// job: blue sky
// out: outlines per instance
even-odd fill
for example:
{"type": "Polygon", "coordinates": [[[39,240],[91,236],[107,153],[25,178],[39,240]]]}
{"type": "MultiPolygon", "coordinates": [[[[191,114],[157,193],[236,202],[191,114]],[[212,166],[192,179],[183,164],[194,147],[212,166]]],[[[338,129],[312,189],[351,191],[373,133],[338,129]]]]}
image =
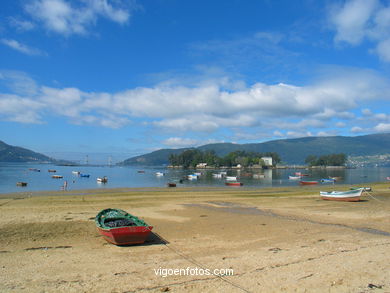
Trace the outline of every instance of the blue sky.
{"type": "Polygon", "coordinates": [[[2,0],[0,6],[0,140],[60,158],[78,159],[87,154],[105,159],[109,155],[118,160],[159,149],[195,146],[217,142],[254,143],[275,139],[311,136],[345,135],[351,136],[375,133],[390,132],[390,2],[377,0],[319,1],[309,0],[245,0],[186,1],[173,0],[2,0]]]}

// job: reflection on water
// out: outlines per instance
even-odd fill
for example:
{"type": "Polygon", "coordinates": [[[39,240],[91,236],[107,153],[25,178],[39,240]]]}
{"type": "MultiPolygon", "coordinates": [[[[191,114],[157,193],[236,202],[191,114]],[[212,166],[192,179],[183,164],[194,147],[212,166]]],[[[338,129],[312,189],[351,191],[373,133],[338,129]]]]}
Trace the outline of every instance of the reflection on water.
{"type": "MultiPolygon", "coordinates": [[[[4,163],[0,163],[0,193],[48,190],[60,190],[67,180],[67,188],[71,190],[78,189],[128,187],[163,187],[169,182],[178,182],[188,175],[194,173],[194,170],[169,169],[162,167],[128,167],[116,166],[112,167],[106,166],[59,166],[47,164],[4,163]],[[96,182],[97,178],[107,176],[108,180],[106,184],[96,182]],[[16,182],[27,182],[27,187],[17,187],[16,182]],[[53,179],[51,175],[59,175],[64,177],[60,179],[53,179]],[[156,176],[156,172],[163,172],[164,176],[156,176]],[[77,173],[91,175],[88,177],[82,177],[77,173]],[[56,170],[56,173],[48,172],[48,170],[56,170]],[[39,172],[30,169],[40,169],[39,172]]],[[[390,168],[363,168],[359,169],[322,169],[302,170],[284,169],[252,170],[226,170],[228,176],[237,176],[240,182],[244,183],[244,187],[298,186],[298,180],[289,180],[289,175],[294,175],[295,171],[309,175],[304,177],[304,180],[318,180],[322,178],[337,177],[341,178],[335,184],[360,184],[372,182],[381,182],[386,181],[386,177],[390,175],[390,168]]],[[[214,178],[212,173],[218,173],[222,170],[198,170],[201,174],[198,179],[184,180],[177,186],[224,186],[225,180],[221,178],[214,178]]]]}

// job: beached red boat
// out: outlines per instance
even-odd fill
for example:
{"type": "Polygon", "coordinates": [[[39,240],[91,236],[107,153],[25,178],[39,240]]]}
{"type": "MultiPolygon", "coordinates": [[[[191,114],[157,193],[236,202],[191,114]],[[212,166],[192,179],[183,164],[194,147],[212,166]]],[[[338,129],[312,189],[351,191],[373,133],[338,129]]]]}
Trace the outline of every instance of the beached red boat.
{"type": "Polygon", "coordinates": [[[99,233],[103,236],[105,240],[113,244],[118,245],[140,244],[145,242],[151,231],[153,227],[148,225],[142,220],[122,210],[118,209],[105,209],[98,213],[95,219],[96,226],[99,233]]]}
{"type": "Polygon", "coordinates": [[[303,185],[313,185],[318,184],[318,181],[300,181],[300,184],[303,185]]]}
{"type": "Polygon", "coordinates": [[[230,186],[241,186],[244,184],[241,182],[225,182],[225,185],[230,186]]]}

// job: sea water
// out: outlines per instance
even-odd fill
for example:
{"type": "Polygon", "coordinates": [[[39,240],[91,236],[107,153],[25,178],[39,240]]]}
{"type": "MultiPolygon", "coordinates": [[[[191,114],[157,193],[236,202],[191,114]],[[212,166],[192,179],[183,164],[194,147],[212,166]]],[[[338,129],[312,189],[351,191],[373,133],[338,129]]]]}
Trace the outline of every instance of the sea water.
{"type": "MultiPolygon", "coordinates": [[[[225,179],[213,178],[212,174],[222,170],[203,170],[197,171],[203,173],[196,179],[179,181],[196,171],[193,170],[171,169],[165,167],[117,166],[60,166],[49,164],[11,163],[0,162],[0,193],[38,191],[54,191],[62,189],[66,180],[68,190],[102,188],[133,187],[165,187],[168,182],[176,182],[178,187],[183,186],[221,187],[225,185],[225,179]],[[97,178],[107,176],[108,182],[104,184],[97,182],[97,178]],[[71,171],[89,174],[89,178],[81,177],[71,171]],[[27,182],[27,187],[16,186],[16,182],[27,182]],[[51,175],[62,175],[63,179],[53,179],[51,175]],[[156,172],[163,172],[164,176],[157,176],[156,172]],[[56,173],[47,172],[50,169],[55,169],[56,173]],[[39,169],[39,172],[29,169],[39,169]]],[[[318,180],[330,177],[342,177],[334,184],[361,184],[367,186],[371,182],[384,182],[390,174],[390,168],[379,168],[337,169],[315,169],[311,170],[293,169],[244,170],[227,170],[227,176],[238,176],[238,180],[243,183],[244,187],[258,187],[295,186],[299,185],[299,180],[289,180],[288,176],[298,172],[309,174],[302,180],[318,180]],[[257,179],[253,178],[253,174],[263,174],[264,178],[257,179]]]]}

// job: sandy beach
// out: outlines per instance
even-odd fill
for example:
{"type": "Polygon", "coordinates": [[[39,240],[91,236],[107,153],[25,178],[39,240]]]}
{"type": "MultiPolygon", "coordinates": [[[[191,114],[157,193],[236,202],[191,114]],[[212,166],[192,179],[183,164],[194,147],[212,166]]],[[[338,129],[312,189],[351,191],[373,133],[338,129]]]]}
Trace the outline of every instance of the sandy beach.
{"type": "MultiPolygon", "coordinates": [[[[373,197],[364,196],[362,201],[354,203],[321,200],[319,196],[320,187],[272,188],[266,189],[242,188],[179,188],[110,189],[4,194],[0,195],[0,292],[390,292],[390,193],[389,184],[371,184],[373,197]],[[99,211],[109,207],[122,209],[141,218],[154,227],[152,235],[145,244],[121,247],[109,244],[97,233],[94,218],[99,211]],[[233,275],[201,274],[216,269],[223,272],[229,268],[233,275]],[[172,273],[175,269],[188,272],[187,276],[172,273]]],[[[337,186],[338,189],[346,189],[350,186],[337,186]]],[[[332,190],[332,186],[327,186],[324,190],[332,190]]]]}

